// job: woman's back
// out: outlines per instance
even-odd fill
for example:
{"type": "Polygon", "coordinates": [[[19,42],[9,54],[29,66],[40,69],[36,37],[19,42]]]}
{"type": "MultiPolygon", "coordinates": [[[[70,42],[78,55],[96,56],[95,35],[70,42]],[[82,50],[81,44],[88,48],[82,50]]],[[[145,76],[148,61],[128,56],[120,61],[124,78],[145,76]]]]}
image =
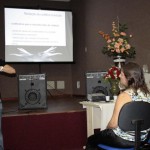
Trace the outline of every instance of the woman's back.
{"type": "MultiPolygon", "coordinates": [[[[135,94],[134,90],[131,88],[124,91],[124,92],[130,95],[131,99],[131,101],[142,101],[150,103],[150,96],[148,93],[147,95],[144,93],[139,89],[138,89],[135,94]]],[[[118,136],[126,140],[133,141],[135,140],[135,136],[134,132],[126,132],[122,131],[118,126],[117,128],[113,129],[114,133],[118,136]]],[[[143,134],[141,134],[141,140],[144,141],[147,137],[149,130],[145,130],[147,131],[142,131],[143,134]]]]}

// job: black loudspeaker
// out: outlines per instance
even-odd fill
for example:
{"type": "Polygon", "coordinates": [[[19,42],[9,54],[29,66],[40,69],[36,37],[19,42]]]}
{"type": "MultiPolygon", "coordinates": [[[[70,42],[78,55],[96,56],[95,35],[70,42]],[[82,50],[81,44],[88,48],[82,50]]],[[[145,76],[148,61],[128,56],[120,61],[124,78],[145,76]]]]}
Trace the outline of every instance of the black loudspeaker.
{"type": "Polygon", "coordinates": [[[47,100],[46,83],[46,75],[44,74],[34,74],[30,75],[30,74],[28,75],[20,75],[18,76],[18,80],[19,86],[18,84],[19,102],[19,109],[34,109],[43,108],[47,108],[47,100]]]}
{"type": "Polygon", "coordinates": [[[105,96],[110,96],[112,99],[112,94],[110,92],[110,83],[106,81],[105,82],[104,76],[105,76],[107,72],[89,72],[87,73],[86,74],[86,92],[87,100],[92,101],[103,101],[107,100],[105,98],[105,96]]]}

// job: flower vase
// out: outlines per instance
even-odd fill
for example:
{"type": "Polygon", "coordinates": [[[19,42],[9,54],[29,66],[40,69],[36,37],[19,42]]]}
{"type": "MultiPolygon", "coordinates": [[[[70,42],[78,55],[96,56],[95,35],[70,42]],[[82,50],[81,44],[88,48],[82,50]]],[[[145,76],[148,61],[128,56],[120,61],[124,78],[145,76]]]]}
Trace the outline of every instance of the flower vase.
{"type": "Polygon", "coordinates": [[[121,66],[125,64],[126,59],[119,55],[115,57],[113,61],[114,61],[116,67],[121,68],[121,66]]]}
{"type": "Polygon", "coordinates": [[[119,80],[110,80],[110,87],[111,85],[110,91],[113,96],[115,96],[119,94],[120,90],[118,84],[119,84],[119,80]]]}

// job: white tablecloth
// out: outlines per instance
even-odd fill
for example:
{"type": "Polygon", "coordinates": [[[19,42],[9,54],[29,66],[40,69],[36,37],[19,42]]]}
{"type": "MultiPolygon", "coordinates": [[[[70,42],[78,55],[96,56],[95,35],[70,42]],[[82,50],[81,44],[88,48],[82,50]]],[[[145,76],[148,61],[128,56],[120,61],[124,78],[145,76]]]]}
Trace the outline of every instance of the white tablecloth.
{"type": "Polygon", "coordinates": [[[111,118],[113,113],[114,103],[106,103],[102,104],[99,104],[99,106],[101,110],[100,116],[101,120],[100,125],[101,130],[105,129],[107,126],[107,125],[111,118]]]}
{"type": "Polygon", "coordinates": [[[86,108],[87,116],[87,135],[89,136],[93,134],[94,134],[94,129],[100,129],[102,130],[106,128],[109,121],[110,121],[113,111],[115,103],[113,102],[98,102],[82,101],[84,102],[79,102],[84,106],[82,107],[86,108]]]}

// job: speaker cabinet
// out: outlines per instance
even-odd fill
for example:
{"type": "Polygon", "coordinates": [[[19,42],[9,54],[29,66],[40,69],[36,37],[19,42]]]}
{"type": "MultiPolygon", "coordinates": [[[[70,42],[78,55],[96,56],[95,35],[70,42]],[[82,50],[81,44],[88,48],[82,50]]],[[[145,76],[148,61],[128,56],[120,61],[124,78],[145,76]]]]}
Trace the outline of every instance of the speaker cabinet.
{"type": "Polygon", "coordinates": [[[43,108],[47,108],[47,100],[46,83],[46,75],[44,74],[34,74],[30,75],[19,75],[18,80],[19,86],[18,84],[19,101],[19,109],[34,109],[43,108]]]}
{"type": "Polygon", "coordinates": [[[111,95],[109,88],[110,90],[110,83],[104,80],[104,76],[105,76],[107,72],[90,72],[86,73],[86,92],[87,100],[92,101],[105,101],[105,96],[110,96],[112,99],[112,93],[111,95]]]}

